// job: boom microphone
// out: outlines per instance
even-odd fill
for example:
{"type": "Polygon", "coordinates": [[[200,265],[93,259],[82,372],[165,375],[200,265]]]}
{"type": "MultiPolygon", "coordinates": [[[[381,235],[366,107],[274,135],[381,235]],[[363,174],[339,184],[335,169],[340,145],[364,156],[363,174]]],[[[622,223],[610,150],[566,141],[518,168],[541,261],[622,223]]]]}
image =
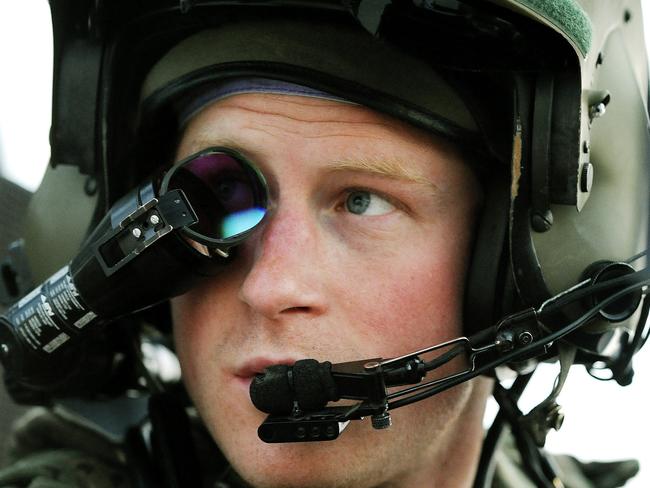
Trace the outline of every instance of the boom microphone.
{"type": "MultiPolygon", "coordinates": [[[[319,362],[313,359],[299,360],[293,366],[281,365],[270,366],[252,380],[250,387],[250,398],[257,409],[270,414],[257,430],[259,438],[268,443],[325,441],[337,439],[349,421],[370,417],[373,428],[384,429],[391,424],[389,411],[424,399],[491,371],[499,366],[555,354],[553,348],[556,341],[566,339],[599,316],[611,321],[619,321],[631,316],[639,305],[643,288],[650,285],[650,269],[636,271],[628,264],[617,262],[598,262],[596,278],[587,273],[584,280],[570,289],[547,300],[537,308],[532,307],[507,315],[496,324],[469,337],[460,337],[391,359],[376,358],[344,363],[319,362]],[[591,307],[566,324],[556,324],[558,313],[577,303],[586,303],[591,307]],[[427,373],[448,364],[459,356],[464,356],[461,369],[422,381],[427,373]],[[360,401],[355,404],[332,406],[326,404],[345,398],[360,401]],[[414,385],[389,393],[388,387],[414,385]],[[424,362],[420,357],[424,354],[433,354],[433,359],[424,362]],[[556,325],[553,329],[545,324],[548,319],[556,325]]],[[[634,340],[609,358],[598,351],[584,357],[585,364],[607,359],[614,375],[620,364],[626,365],[645,339],[643,334],[650,304],[645,297],[644,308],[639,318],[634,340]]]]}
{"type": "Polygon", "coordinates": [[[340,399],[337,385],[331,370],[332,364],[328,361],[321,363],[313,359],[304,359],[296,362],[293,366],[281,365],[270,366],[261,374],[256,375],[250,386],[250,397],[256,408],[264,412],[276,414],[289,413],[295,408],[310,411],[322,409],[329,401],[336,401],[340,399]]]}
{"type": "Polygon", "coordinates": [[[262,373],[255,376],[250,386],[250,397],[256,408],[269,414],[287,414],[298,411],[312,412],[324,408],[328,402],[341,400],[341,398],[363,400],[383,399],[387,387],[418,383],[426,374],[425,362],[414,359],[399,367],[385,370],[381,367],[381,359],[375,358],[365,360],[333,364],[327,361],[320,363],[313,359],[298,360],[293,366],[281,365],[270,366],[262,373]]]}

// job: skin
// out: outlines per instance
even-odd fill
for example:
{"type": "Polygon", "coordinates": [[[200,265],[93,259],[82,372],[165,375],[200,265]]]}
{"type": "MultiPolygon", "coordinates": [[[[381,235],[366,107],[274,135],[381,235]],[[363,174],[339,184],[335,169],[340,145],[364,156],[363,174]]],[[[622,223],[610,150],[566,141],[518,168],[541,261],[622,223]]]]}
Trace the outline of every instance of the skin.
{"type": "Polygon", "coordinates": [[[272,363],[288,363],[304,358],[339,362],[378,357],[394,357],[462,335],[462,296],[473,223],[481,192],[475,178],[454,149],[422,131],[357,105],[290,95],[244,94],[217,101],[195,116],[185,130],[176,155],[179,160],[209,146],[235,147],[258,166],[269,183],[271,203],[266,219],[239,250],[238,258],[225,272],[173,301],[174,336],[186,386],[207,428],[237,472],[252,485],[262,487],[471,487],[482,438],[482,415],[490,384],[484,379],[467,382],[434,397],[394,411],[391,429],[374,431],[368,420],[352,422],[337,441],[299,444],[264,444],[255,433],[266,415],[254,408],[247,392],[254,369],[272,363]],[[351,211],[348,196],[361,190],[371,199],[368,208],[357,214],[351,211]]]}

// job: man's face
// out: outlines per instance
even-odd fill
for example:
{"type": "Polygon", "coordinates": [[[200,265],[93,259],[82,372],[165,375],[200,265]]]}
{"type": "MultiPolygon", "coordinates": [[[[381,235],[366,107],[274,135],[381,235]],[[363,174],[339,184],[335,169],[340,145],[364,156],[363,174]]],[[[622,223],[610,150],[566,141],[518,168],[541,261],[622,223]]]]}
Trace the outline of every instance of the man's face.
{"type": "Polygon", "coordinates": [[[461,456],[456,451],[475,451],[478,446],[462,437],[481,415],[476,385],[470,382],[422,402],[393,411],[393,428],[374,432],[369,421],[353,422],[336,442],[276,445],[262,443],[255,432],[266,415],[254,409],[248,394],[251,378],[267,366],[307,358],[337,362],[400,355],[462,335],[461,318],[464,276],[471,238],[472,217],[480,194],[473,176],[454,150],[424,133],[395,120],[359,106],[320,99],[282,95],[245,94],[214,103],[195,116],[184,133],[177,154],[178,160],[209,146],[225,146],[239,150],[264,173],[270,188],[270,207],[266,219],[238,251],[238,256],[224,273],[173,301],[174,336],[186,386],[206,426],[236,470],[255,486],[373,486],[389,480],[432,479],[461,456]],[[422,478],[423,470],[436,470],[422,478]]]}

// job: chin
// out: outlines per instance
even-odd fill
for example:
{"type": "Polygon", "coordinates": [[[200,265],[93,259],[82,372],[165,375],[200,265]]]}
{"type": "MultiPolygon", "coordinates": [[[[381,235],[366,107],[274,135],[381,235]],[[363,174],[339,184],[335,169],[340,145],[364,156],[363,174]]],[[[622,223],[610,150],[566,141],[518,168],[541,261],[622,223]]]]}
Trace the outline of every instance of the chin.
{"type": "Polygon", "coordinates": [[[303,445],[278,445],[262,449],[258,456],[253,456],[240,462],[233,460],[233,467],[243,479],[256,488],[341,488],[351,486],[360,486],[357,482],[352,483],[348,478],[354,478],[345,464],[346,454],[335,448],[325,449],[319,447],[303,445]]]}
{"type": "Polygon", "coordinates": [[[471,389],[467,383],[426,400],[394,411],[392,428],[384,430],[376,430],[371,427],[370,420],[352,421],[338,439],[333,441],[277,444],[266,444],[257,437],[257,429],[267,416],[242,400],[243,392],[225,388],[216,390],[211,402],[203,402],[202,416],[214,439],[234,469],[247,483],[257,488],[335,488],[385,486],[424,466],[427,470],[436,465],[436,459],[445,460],[446,452],[451,446],[449,437],[458,426],[463,409],[470,396],[471,389]],[[216,391],[225,392],[217,396],[216,391]]]}
{"type": "Polygon", "coordinates": [[[246,434],[225,438],[221,435],[218,441],[224,454],[238,474],[247,482],[256,488],[336,488],[374,486],[388,473],[384,472],[390,463],[384,462],[387,447],[392,444],[390,432],[374,431],[370,426],[369,421],[351,423],[336,441],[276,444],[266,444],[257,438],[256,431],[258,424],[254,426],[247,425],[245,429],[246,434]],[[250,431],[255,432],[254,436],[249,435],[250,431]]]}

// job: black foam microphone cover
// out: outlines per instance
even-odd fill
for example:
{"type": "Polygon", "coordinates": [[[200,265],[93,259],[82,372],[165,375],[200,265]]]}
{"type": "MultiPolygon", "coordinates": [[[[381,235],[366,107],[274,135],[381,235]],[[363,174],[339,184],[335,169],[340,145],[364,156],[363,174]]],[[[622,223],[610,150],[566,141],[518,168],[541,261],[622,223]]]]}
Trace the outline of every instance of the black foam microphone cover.
{"type": "Polygon", "coordinates": [[[257,409],[264,412],[272,414],[287,414],[291,412],[293,407],[293,389],[290,383],[290,367],[286,365],[276,365],[265,368],[263,373],[256,375],[252,380],[249,391],[252,402],[257,409]]]}
{"type": "Polygon", "coordinates": [[[263,373],[255,376],[250,386],[250,398],[257,409],[270,414],[290,414],[294,407],[296,401],[299,408],[304,411],[314,411],[322,409],[330,401],[339,400],[338,390],[331,372],[331,362],[320,363],[313,359],[298,360],[292,368],[286,365],[276,365],[267,367],[263,373]]]}
{"type": "Polygon", "coordinates": [[[330,401],[334,401],[339,399],[336,385],[333,377],[331,373],[331,362],[326,362],[320,363],[313,359],[298,360],[293,367],[293,385],[295,393],[295,398],[302,410],[313,411],[322,409],[330,401]]]}

